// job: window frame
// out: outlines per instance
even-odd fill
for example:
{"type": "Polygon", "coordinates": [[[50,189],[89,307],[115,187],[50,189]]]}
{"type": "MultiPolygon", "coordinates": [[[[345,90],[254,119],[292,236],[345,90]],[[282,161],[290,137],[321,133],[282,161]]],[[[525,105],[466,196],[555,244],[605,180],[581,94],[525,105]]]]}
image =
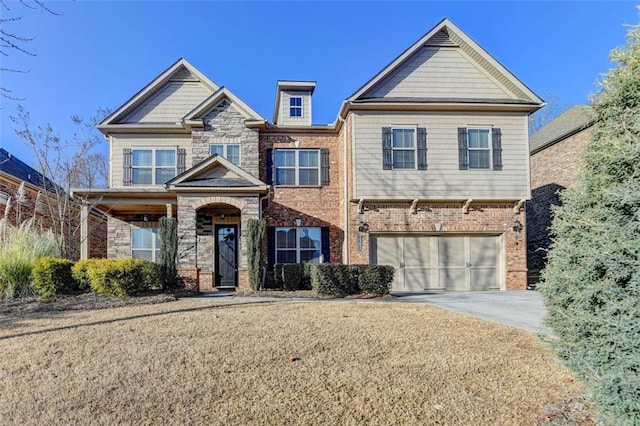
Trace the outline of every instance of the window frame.
{"type": "Polygon", "coordinates": [[[466,133],[467,141],[467,169],[470,170],[480,170],[478,171],[493,170],[493,158],[492,127],[488,126],[466,126],[467,135],[466,133]],[[487,148],[474,148],[470,147],[470,136],[472,131],[488,131],[487,136],[487,148]],[[488,163],[487,167],[472,167],[472,159],[471,152],[487,152],[488,159],[488,163]]]}
{"type": "Polygon", "coordinates": [[[296,256],[296,263],[312,263],[317,264],[324,263],[325,259],[323,259],[324,254],[322,244],[322,227],[301,226],[299,227],[294,226],[290,227],[275,227],[274,243],[275,247],[275,259],[276,263],[289,263],[287,262],[280,262],[279,255],[278,257],[279,252],[287,252],[295,250],[296,256]],[[319,247],[311,249],[304,247],[302,247],[301,240],[304,236],[301,237],[301,231],[306,229],[317,231],[317,240],[319,244],[319,247]],[[278,247],[278,240],[279,232],[284,231],[288,232],[295,229],[296,235],[295,239],[296,243],[295,247],[278,247]],[[311,261],[302,261],[302,252],[318,252],[317,262],[311,261]]]}
{"type": "Polygon", "coordinates": [[[152,147],[131,147],[131,186],[138,186],[161,185],[166,182],[157,183],[156,174],[159,169],[170,169],[170,166],[157,166],[157,159],[156,155],[158,151],[170,151],[174,153],[173,176],[167,180],[167,181],[178,175],[178,148],[152,147]],[[151,151],[151,166],[135,166],[134,161],[135,151],[151,151]],[[151,169],[151,183],[137,183],[135,180],[135,175],[134,171],[137,169],[151,169]]]}
{"type": "Polygon", "coordinates": [[[392,170],[417,170],[417,126],[409,126],[391,125],[391,164],[392,170]],[[393,145],[395,145],[394,130],[412,130],[412,148],[401,147],[397,148],[393,145]],[[409,151],[413,153],[413,167],[395,167],[395,156],[396,152],[407,152],[409,151]]]}
{"type": "Polygon", "coordinates": [[[289,117],[298,118],[304,117],[303,116],[303,105],[304,101],[302,96],[290,96],[289,99],[289,117]],[[295,106],[294,101],[299,99],[300,105],[296,105],[295,106]],[[299,111],[299,115],[295,115],[294,116],[293,111],[299,111]]]}
{"type": "Polygon", "coordinates": [[[213,155],[212,150],[213,146],[222,146],[223,148],[223,152],[222,156],[234,164],[238,166],[242,165],[241,164],[241,155],[242,149],[241,144],[237,143],[210,143],[209,146],[209,156],[213,155]],[[238,161],[237,163],[228,158],[228,147],[231,146],[237,146],[238,148],[238,161]]]}
{"type": "Polygon", "coordinates": [[[322,180],[321,174],[322,172],[322,166],[321,149],[317,148],[275,148],[273,151],[273,170],[274,168],[273,184],[277,186],[321,186],[322,180]],[[277,155],[278,151],[294,152],[294,166],[279,166],[277,162],[277,155]],[[300,152],[314,152],[316,155],[316,159],[317,165],[314,167],[304,166],[300,166],[300,152]],[[294,169],[294,183],[278,183],[278,169],[294,169]],[[308,183],[300,184],[300,170],[317,170],[317,179],[315,183],[308,183]]]}
{"type": "Polygon", "coordinates": [[[135,256],[135,252],[151,252],[151,261],[155,262],[159,259],[160,243],[160,230],[159,226],[146,226],[144,227],[132,225],[131,232],[130,242],[131,252],[131,257],[134,259],[141,259],[150,260],[146,257],[135,256]],[[144,247],[134,248],[134,235],[138,231],[151,231],[151,247],[144,247]]]}

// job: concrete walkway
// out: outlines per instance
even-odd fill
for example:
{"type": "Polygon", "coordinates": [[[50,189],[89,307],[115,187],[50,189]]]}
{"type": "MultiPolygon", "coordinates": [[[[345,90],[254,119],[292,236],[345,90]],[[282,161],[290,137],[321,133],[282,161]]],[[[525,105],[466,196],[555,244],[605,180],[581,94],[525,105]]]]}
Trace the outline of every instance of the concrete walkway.
{"type": "Polygon", "coordinates": [[[551,331],[542,324],[546,311],[541,295],[534,291],[483,291],[481,292],[454,292],[392,293],[397,298],[393,299],[302,299],[266,297],[241,297],[235,296],[231,293],[212,293],[200,296],[204,298],[239,299],[250,301],[281,301],[302,300],[311,302],[332,300],[337,301],[362,301],[382,303],[421,303],[435,306],[480,318],[504,324],[532,332],[550,335],[551,331]]]}
{"type": "Polygon", "coordinates": [[[467,314],[480,318],[508,325],[536,333],[551,334],[550,330],[543,325],[543,319],[546,314],[546,310],[541,295],[534,291],[485,291],[481,292],[442,292],[408,293],[392,293],[397,296],[396,302],[419,303],[424,303],[467,314]]]}

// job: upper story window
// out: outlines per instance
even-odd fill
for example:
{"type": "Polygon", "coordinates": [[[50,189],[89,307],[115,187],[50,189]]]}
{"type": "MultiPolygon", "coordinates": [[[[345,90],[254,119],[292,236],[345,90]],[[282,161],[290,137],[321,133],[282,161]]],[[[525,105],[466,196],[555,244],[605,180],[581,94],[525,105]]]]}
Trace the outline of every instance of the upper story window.
{"type": "Polygon", "coordinates": [[[275,235],[276,259],[276,263],[301,263],[305,262],[314,263],[320,263],[322,254],[321,237],[321,228],[305,227],[292,227],[290,228],[276,228],[275,235]]]}
{"type": "Polygon", "coordinates": [[[274,181],[275,185],[320,185],[320,150],[316,149],[276,149],[274,157],[274,170],[275,168],[274,181]]]}
{"type": "Polygon", "coordinates": [[[466,127],[458,129],[459,159],[459,168],[462,170],[502,170],[502,165],[501,131],[499,128],[481,127],[466,127]]]}
{"type": "Polygon", "coordinates": [[[290,110],[290,117],[302,117],[302,97],[290,97],[289,101],[290,107],[289,112],[290,110]]]}
{"type": "Polygon", "coordinates": [[[150,148],[138,149],[135,148],[131,150],[132,183],[135,185],[156,185],[163,184],[177,175],[176,159],[176,149],[166,149],[150,148]]]}
{"type": "Polygon", "coordinates": [[[222,156],[231,162],[236,165],[240,165],[240,144],[210,144],[210,155],[217,154],[222,156]]]}
{"type": "Polygon", "coordinates": [[[158,259],[160,247],[160,237],[159,228],[155,227],[149,228],[132,227],[131,232],[131,254],[132,258],[141,259],[145,259],[151,261],[155,261],[158,259]]]}
{"type": "Polygon", "coordinates": [[[415,128],[392,128],[392,141],[393,169],[415,169],[415,151],[416,147],[415,138],[415,128]]]}
{"type": "Polygon", "coordinates": [[[427,170],[427,155],[426,128],[422,127],[382,127],[383,170],[410,169],[427,170]]]}

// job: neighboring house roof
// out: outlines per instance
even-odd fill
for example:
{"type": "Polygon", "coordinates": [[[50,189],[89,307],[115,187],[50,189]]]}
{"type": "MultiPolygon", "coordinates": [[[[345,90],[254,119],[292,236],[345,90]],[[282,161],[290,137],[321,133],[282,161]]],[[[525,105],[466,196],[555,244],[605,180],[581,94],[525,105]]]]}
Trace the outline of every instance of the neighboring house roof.
{"type": "Polygon", "coordinates": [[[593,119],[590,113],[590,107],[582,105],[578,105],[570,108],[561,114],[551,122],[530,137],[530,154],[534,154],[568,137],[593,125],[593,119]]]}
{"type": "MultiPolygon", "coordinates": [[[[499,87],[504,91],[506,99],[524,101],[531,104],[533,110],[540,108],[544,105],[544,101],[540,98],[515,76],[472,39],[449,20],[445,18],[433,28],[386,66],[382,70],[345,100],[351,102],[372,98],[376,88],[392,77],[407,64],[418,56],[423,48],[431,48],[458,49],[464,57],[473,62],[479,70],[483,72],[499,87]]],[[[498,100],[493,98],[494,103],[498,100]]]]}
{"type": "Polygon", "coordinates": [[[49,188],[53,188],[54,183],[44,176],[39,172],[16,157],[4,149],[0,147],[0,171],[12,176],[19,180],[24,181],[38,187],[43,188],[45,181],[49,188]]]}

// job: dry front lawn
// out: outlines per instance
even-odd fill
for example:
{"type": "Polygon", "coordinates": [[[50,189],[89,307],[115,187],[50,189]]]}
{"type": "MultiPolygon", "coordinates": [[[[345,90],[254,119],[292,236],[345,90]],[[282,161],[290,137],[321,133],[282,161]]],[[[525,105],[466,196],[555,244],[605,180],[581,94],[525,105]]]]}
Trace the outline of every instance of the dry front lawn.
{"type": "Polygon", "coordinates": [[[101,310],[34,313],[0,318],[0,424],[292,424],[382,424],[521,425],[534,424],[545,404],[563,399],[581,390],[568,371],[553,362],[533,334],[423,305],[353,301],[221,301],[214,299],[189,299],[155,305],[126,307],[101,310]]]}

